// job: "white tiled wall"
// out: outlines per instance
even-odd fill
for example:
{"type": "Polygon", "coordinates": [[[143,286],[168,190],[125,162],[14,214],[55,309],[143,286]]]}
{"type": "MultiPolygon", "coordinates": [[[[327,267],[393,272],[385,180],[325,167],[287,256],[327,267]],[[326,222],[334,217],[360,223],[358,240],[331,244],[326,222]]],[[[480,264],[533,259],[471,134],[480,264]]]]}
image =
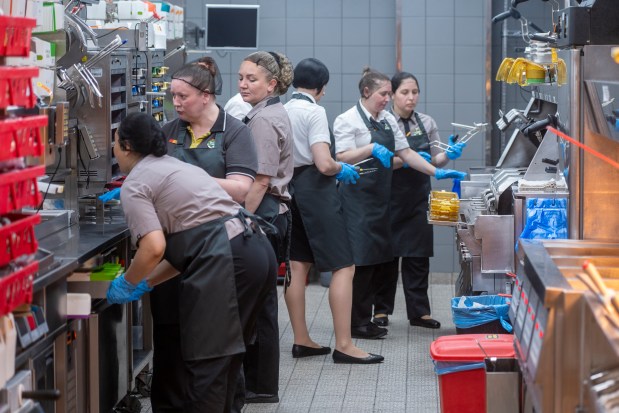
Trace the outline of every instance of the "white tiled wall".
{"type": "MultiPolygon", "coordinates": [[[[331,121],[354,104],[359,96],[357,84],[363,67],[368,65],[391,76],[395,71],[395,0],[209,0],[209,3],[260,4],[260,49],[282,51],[294,63],[306,57],[317,57],[329,67],[331,79],[322,103],[331,121]]],[[[486,0],[402,0],[402,68],[413,73],[419,78],[422,93],[418,109],[434,117],[444,138],[455,132],[449,122],[469,124],[485,121],[485,28],[492,16],[484,16],[486,0]]],[[[460,271],[455,252],[453,229],[436,227],[435,232],[435,256],[432,261],[432,270],[438,272],[460,271]]],[[[236,91],[236,72],[241,61],[250,51],[232,52],[219,52],[211,52],[218,63],[224,78],[223,94],[219,99],[222,106],[236,91]]],[[[461,168],[485,165],[485,137],[477,135],[470,143],[461,160],[451,162],[448,168],[461,168]]],[[[204,27],[205,6],[203,2],[185,1],[187,19],[204,27]]],[[[451,190],[451,182],[434,182],[434,188],[451,190]]],[[[191,55],[190,60],[201,55],[191,55]]]]}

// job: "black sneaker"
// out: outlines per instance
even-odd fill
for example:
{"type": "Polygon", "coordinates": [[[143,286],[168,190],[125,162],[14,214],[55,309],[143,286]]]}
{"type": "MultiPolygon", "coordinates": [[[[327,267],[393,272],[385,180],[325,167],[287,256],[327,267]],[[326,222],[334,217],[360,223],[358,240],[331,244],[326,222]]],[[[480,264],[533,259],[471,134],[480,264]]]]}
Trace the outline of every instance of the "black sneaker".
{"type": "Polygon", "coordinates": [[[378,339],[383,337],[387,335],[388,331],[386,328],[379,327],[372,323],[367,324],[367,325],[359,327],[355,327],[351,328],[351,332],[352,338],[371,339],[378,339]]]}
{"type": "Polygon", "coordinates": [[[374,316],[372,323],[380,327],[387,327],[389,324],[389,320],[387,315],[381,315],[380,317],[374,316]]]}

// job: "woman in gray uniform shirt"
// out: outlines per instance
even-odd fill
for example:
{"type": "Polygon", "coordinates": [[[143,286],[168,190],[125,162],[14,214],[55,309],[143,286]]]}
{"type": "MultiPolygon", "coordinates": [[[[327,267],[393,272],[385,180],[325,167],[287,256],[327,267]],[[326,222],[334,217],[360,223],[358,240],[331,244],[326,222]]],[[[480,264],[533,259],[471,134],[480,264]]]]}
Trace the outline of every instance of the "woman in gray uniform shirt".
{"type": "MultiPolygon", "coordinates": [[[[394,160],[394,169],[391,188],[390,215],[392,232],[393,260],[385,265],[382,283],[376,292],[373,323],[383,327],[388,325],[388,315],[393,313],[400,261],[407,312],[410,325],[428,328],[440,328],[440,323],[431,317],[428,287],[430,257],[433,256],[433,227],[427,221],[428,199],[431,189],[430,177],[410,168],[400,168],[402,162],[397,156],[394,160]]],[[[435,166],[442,167],[450,161],[459,158],[466,143],[456,143],[453,134],[449,138],[450,147],[448,152],[430,145],[432,141],[441,141],[436,122],[428,115],[415,111],[420,91],[416,77],[406,72],[399,72],[392,77],[391,82],[394,94],[391,112],[397,120],[400,129],[406,138],[410,147],[435,166]]]]}
{"type": "MultiPolygon", "coordinates": [[[[280,263],[287,261],[290,214],[288,204],[291,198],[287,188],[293,174],[292,131],[288,116],[278,96],[285,94],[293,79],[293,66],[282,53],[259,51],[246,56],[239,69],[239,91],[244,101],[252,104],[252,109],[243,120],[251,130],[255,141],[258,158],[258,168],[256,177],[246,197],[245,206],[248,210],[277,226],[278,236],[270,238],[280,263]]],[[[250,347],[244,362],[246,385],[246,403],[259,402],[266,403],[278,401],[279,358],[279,336],[277,320],[277,292],[275,282],[258,319],[256,345],[250,347]]]]}
{"type": "MultiPolygon", "coordinates": [[[[185,377],[183,390],[184,404],[178,411],[196,413],[230,411],[245,348],[251,337],[258,309],[262,304],[271,285],[275,282],[276,262],[270,245],[248,213],[228,195],[214,179],[201,169],[166,155],[165,138],[161,128],[149,114],[131,113],[122,121],[117,131],[113,150],[121,171],[128,174],[123,186],[121,201],[132,239],[137,247],[137,252],[125,274],[112,281],[107,297],[111,303],[125,303],[137,299],[152,286],[180,274],[179,335],[185,377]]],[[[162,374],[155,369],[153,376],[162,374]]]]}

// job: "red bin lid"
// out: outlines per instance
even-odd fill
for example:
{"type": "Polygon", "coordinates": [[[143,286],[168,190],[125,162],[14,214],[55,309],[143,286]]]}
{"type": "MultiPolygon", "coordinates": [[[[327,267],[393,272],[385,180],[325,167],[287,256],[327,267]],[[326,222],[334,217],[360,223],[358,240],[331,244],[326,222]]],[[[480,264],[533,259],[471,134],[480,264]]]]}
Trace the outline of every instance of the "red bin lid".
{"type": "Polygon", "coordinates": [[[515,358],[514,343],[514,336],[510,334],[470,334],[468,335],[460,335],[444,336],[440,337],[431,344],[430,351],[432,359],[438,361],[482,361],[486,358],[490,357],[505,358],[515,358]]]}

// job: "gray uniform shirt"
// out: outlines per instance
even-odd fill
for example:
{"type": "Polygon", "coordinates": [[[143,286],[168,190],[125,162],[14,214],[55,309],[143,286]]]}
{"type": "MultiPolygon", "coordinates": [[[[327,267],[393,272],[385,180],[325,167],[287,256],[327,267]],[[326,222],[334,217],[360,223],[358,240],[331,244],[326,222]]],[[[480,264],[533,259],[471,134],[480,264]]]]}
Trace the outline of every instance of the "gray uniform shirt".
{"type": "Polygon", "coordinates": [[[270,183],[267,193],[287,201],[291,198],[288,189],[288,185],[293,175],[294,170],[293,157],[293,149],[292,127],[287,112],[281,103],[266,105],[270,98],[266,98],[254,106],[247,116],[249,120],[247,124],[250,128],[255,141],[258,158],[258,167],[257,174],[271,176],[270,183]]]}
{"type": "MultiPolygon", "coordinates": [[[[414,113],[417,113],[421,121],[428,136],[429,142],[437,141],[440,142],[441,140],[438,130],[437,124],[433,118],[428,115],[418,112],[412,112],[409,123],[409,127],[412,134],[418,133],[419,125],[417,125],[414,113]]],[[[403,119],[393,111],[393,115],[397,120],[400,130],[404,133],[405,129],[404,128],[403,119]]],[[[437,146],[431,146],[431,155],[435,156],[443,152],[445,152],[437,146]]]]}
{"type": "MultiPolygon", "coordinates": [[[[136,246],[142,237],[153,231],[162,230],[166,235],[189,229],[219,218],[236,215],[241,207],[229,196],[213,178],[200,168],[189,164],[167,155],[160,157],[149,155],[139,161],[131,171],[122,185],[121,198],[122,206],[133,242],[136,246]]],[[[243,232],[243,226],[237,218],[226,222],[226,228],[230,239],[243,232]]]]}

